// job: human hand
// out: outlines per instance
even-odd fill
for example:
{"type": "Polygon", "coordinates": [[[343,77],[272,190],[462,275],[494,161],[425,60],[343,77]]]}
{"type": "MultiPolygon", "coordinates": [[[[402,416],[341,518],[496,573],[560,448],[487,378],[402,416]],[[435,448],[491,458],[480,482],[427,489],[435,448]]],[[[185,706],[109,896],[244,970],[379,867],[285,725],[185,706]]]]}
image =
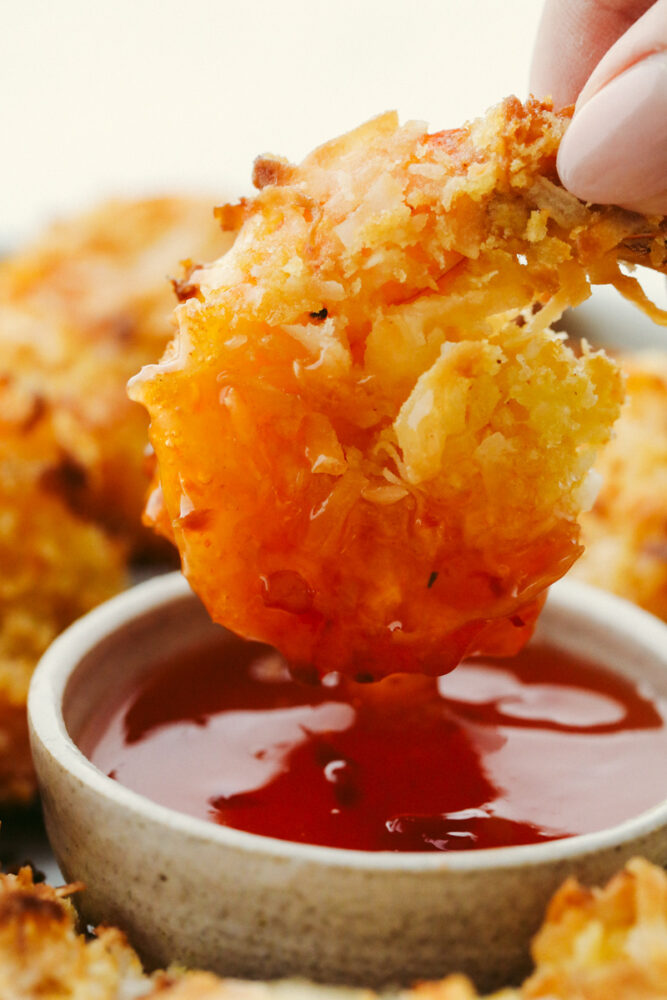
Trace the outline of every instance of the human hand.
{"type": "Polygon", "coordinates": [[[583,200],[604,204],[614,203],[645,214],[667,214],[667,0],[546,0],[536,41],[531,72],[531,91],[538,96],[551,95],[557,108],[576,102],[575,116],[561,144],[557,167],[564,186],[583,200]]]}

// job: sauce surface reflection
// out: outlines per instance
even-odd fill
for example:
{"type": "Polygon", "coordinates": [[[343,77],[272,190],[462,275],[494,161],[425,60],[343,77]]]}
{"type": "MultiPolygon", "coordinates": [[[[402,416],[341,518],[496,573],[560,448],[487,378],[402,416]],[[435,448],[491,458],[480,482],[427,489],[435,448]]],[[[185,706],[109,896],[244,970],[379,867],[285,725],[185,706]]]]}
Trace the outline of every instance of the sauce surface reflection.
{"type": "Polygon", "coordinates": [[[267,646],[229,638],[202,645],[156,665],[150,677],[107,719],[92,719],[80,747],[98,767],[124,785],[176,810],[246,831],[294,841],[365,850],[415,851],[456,850],[534,843],[596,830],[618,823],[659,802],[666,794],[667,781],[659,764],[667,758],[667,704],[605,668],[535,643],[511,660],[470,660],[440,679],[397,674],[375,684],[361,684],[330,674],[319,687],[292,680],[281,656],[267,646]]]}

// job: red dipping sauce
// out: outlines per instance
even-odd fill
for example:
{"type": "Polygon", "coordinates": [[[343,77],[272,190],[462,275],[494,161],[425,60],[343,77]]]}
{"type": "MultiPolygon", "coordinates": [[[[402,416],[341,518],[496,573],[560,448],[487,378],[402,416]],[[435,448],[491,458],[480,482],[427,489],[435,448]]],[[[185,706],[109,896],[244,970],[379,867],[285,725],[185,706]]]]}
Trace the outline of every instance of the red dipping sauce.
{"type": "Polygon", "coordinates": [[[80,746],[96,766],[127,787],[178,811],[245,831],[300,842],[371,851],[455,851],[541,842],[597,830],[619,823],[657,803],[667,795],[667,702],[607,669],[535,643],[511,660],[470,660],[442,678],[397,674],[377,683],[361,684],[330,674],[319,687],[292,680],[282,657],[267,646],[224,637],[157,664],[149,678],[108,719],[92,719],[80,746]]]}

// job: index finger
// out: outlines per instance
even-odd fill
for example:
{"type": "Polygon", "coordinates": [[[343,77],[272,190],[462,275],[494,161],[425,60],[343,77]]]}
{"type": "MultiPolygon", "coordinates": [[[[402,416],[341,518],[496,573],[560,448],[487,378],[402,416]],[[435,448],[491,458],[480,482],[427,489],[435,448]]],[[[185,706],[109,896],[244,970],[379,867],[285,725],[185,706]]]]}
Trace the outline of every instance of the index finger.
{"type": "Polygon", "coordinates": [[[557,108],[574,103],[590,74],[607,51],[628,28],[652,6],[653,0],[546,0],[536,38],[530,78],[530,91],[538,96],[551,95],[557,108]]]}

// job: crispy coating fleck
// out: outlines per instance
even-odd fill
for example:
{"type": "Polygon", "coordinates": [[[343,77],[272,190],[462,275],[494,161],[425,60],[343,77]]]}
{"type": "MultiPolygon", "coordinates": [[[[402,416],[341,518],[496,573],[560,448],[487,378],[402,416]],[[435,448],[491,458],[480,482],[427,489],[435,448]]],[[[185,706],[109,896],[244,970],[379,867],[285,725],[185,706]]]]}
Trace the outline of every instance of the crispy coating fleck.
{"type": "MultiPolygon", "coordinates": [[[[454,975],[438,982],[424,982],[411,989],[378,994],[370,990],[322,986],[295,980],[268,983],[221,979],[209,973],[172,969],[145,975],[137,957],[117,928],[99,928],[95,937],[87,940],[76,932],[74,910],[66,897],[79,886],[55,890],[45,885],[33,885],[30,869],[22,869],[17,876],[0,874],[0,996],[5,1000],[152,1000],[380,1000],[476,1000],[478,993],[464,976],[454,975]]],[[[636,858],[603,889],[586,889],[570,878],[555,895],[533,944],[534,973],[518,988],[502,990],[485,1000],[664,1000],[667,993],[667,876],[662,869],[636,858]]]]}
{"type": "Polygon", "coordinates": [[[590,583],[612,591],[638,604],[667,621],[667,352],[647,351],[619,358],[626,377],[627,398],[611,441],[600,454],[596,469],[601,478],[601,487],[593,509],[582,518],[583,538],[586,548],[582,558],[575,567],[576,575],[590,583]]]}
{"type": "Polygon", "coordinates": [[[63,627],[125,586],[127,556],[146,547],[148,534],[141,526],[141,511],[148,482],[146,417],[140,408],[127,400],[124,383],[137,366],[159,356],[171,333],[169,317],[175,300],[167,275],[178,273],[179,259],[189,252],[215,257],[232,239],[219,231],[209,207],[199,200],[165,198],[152,201],[112,203],[90,214],[56,226],[34,246],[0,262],[0,802],[29,800],[36,790],[29,750],[25,708],[29,678],[40,655],[63,627]]]}
{"type": "Polygon", "coordinates": [[[190,276],[200,291],[177,308],[177,336],[159,365],[146,368],[131,391],[150,411],[160,477],[147,514],[180,548],[185,573],[215,619],[242,634],[275,644],[296,665],[380,676],[396,670],[444,673],[468,653],[513,653],[528,639],[548,585],[563,574],[580,554],[578,515],[591,499],[587,473],[621,406],[621,381],[614,364],[599,352],[576,357],[548,325],[590,293],[590,282],[612,282],[658,318],[667,318],[642,299],[637,284],[619,270],[619,258],[666,267],[665,223],[616,209],[587,207],[559,186],[555,167],[558,144],[570,118],[544,103],[509,99],[482,119],[457,130],[429,135],[420,122],[400,127],[394,114],[385,115],[316,150],[298,167],[264,156],[255,171],[260,194],[220,218],[243,222],[233,248],[217,262],[190,276]]]}

